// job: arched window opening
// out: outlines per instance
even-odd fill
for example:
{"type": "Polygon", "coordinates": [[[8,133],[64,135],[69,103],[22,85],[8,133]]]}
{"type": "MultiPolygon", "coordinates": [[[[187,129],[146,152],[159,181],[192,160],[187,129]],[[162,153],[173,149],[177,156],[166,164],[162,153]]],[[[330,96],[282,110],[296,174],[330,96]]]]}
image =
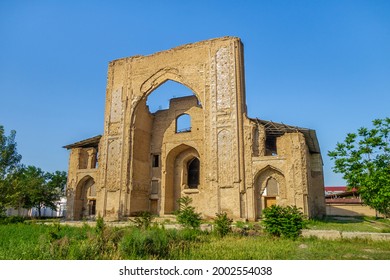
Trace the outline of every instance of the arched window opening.
{"type": "Polygon", "coordinates": [[[197,188],[199,184],[200,163],[200,162],[198,158],[194,158],[190,161],[189,161],[187,169],[188,173],[188,180],[187,184],[189,188],[197,188]]]}
{"type": "Polygon", "coordinates": [[[154,113],[159,110],[164,110],[169,108],[169,103],[170,99],[175,98],[194,95],[194,93],[187,87],[177,82],[170,80],[168,80],[157,88],[147,97],[146,104],[149,108],[150,113],[154,113]]]}
{"type": "Polygon", "coordinates": [[[176,120],[176,133],[189,132],[191,131],[191,119],[190,115],[186,114],[181,114],[183,115],[178,116],[176,120]]]}

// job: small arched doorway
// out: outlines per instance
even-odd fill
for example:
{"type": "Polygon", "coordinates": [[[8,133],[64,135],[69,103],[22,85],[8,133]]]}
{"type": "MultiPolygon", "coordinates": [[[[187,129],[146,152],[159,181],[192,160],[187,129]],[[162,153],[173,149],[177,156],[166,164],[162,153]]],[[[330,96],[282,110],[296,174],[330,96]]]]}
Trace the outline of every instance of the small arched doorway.
{"type": "Polygon", "coordinates": [[[76,190],[76,196],[74,206],[74,217],[77,219],[91,219],[95,218],[96,212],[96,191],[95,180],[89,176],[85,176],[79,183],[76,190]]]}
{"type": "Polygon", "coordinates": [[[255,216],[257,219],[261,219],[263,209],[278,204],[283,197],[285,193],[285,182],[283,174],[275,168],[268,166],[258,173],[255,180],[255,186],[254,190],[255,198],[255,216]]]}

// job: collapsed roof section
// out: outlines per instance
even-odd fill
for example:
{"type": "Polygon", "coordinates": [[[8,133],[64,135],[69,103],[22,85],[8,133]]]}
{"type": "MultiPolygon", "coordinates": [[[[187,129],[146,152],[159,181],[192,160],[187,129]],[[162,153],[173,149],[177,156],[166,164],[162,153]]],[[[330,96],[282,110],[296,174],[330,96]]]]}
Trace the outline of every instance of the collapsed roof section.
{"type": "Polygon", "coordinates": [[[284,135],[286,133],[301,132],[304,136],[309,149],[310,153],[316,153],[320,154],[320,149],[318,141],[315,130],[304,128],[294,126],[286,125],[282,123],[278,123],[270,121],[263,120],[256,118],[251,118],[249,119],[263,126],[264,126],[267,135],[277,137],[284,135]]]}

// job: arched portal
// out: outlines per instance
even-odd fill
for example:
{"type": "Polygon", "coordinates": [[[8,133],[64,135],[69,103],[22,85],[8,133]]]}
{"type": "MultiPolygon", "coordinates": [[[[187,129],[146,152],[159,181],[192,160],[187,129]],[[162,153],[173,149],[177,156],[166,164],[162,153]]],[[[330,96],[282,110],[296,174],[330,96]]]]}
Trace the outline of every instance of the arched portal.
{"type": "Polygon", "coordinates": [[[275,204],[279,204],[280,200],[284,198],[285,194],[285,179],[283,174],[278,170],[270,166],[269,166],[258,172],[255,178],[255,189],[254,187],[255,195],[255,204],[256,218],[261,218],[262,210],[275,204]]]}
{"type": "Polygon", "coordinates": [[[91,176],[86,176],[81,180],[77,186],[76,191],[76,195],[74,205],[74,217],[77,219],[91,219],[95,217],[96,213],[96,192],[95,181],[91,176]]]}
{"type": "Polygon", "coordinates": [[[232,190],[233,185],[243,191],[245,186],[243,160],[243,119],[246,112],[243,73],[242,46],[239,38],[225,37],[187,45],[150,55],[119,59],[111,62],[108,69],[106,108],[104,132],[100,145],[101,155],[100,165],[104,170],[99,177],[99,185],[106,190],[103,209],[105,210],[104,215],[114,219],[151,208],[152,200],[158,200],[158,213],[164,213],[164,209],[171,211],[175,206],[166,206],[164,201],[165,187],[163,168],[169,151],[181,143],[185,143],[196,148],[202,154],[201,163],[211,167],[210,176],[212,183],[219,179],[214,152],[218,150],[221,143],[216,134],[223,128],[227,127],[237,145],[233,145],[232,157],[217,161],[219,166],[224,166],[229,162],[235,162],[231,171],[231,181],[240,183],[227,183],[226,201],[238,204],[236,192],[232,190]],[[151,113],[146,100],[171,80],[192,90],[193,96],[171,99],[169,109],[151,113]],[[191,132],[175,133],[175,121],[178,116],[185,113],[191,117],[191,132]],[[209,152],[205,147],[212,147],[209,152]],[[152,166],[151,159],[155,159],[152,166]],[[175,109],[170,108],[175,105],[175,109]]]}
{"type": "MultiPolygon", "coordinates": [[[[168,187],[166,203],[162,203],[161,196],[166,194],[161,191],[164,173],[162,169],[166,162],[166,155],[169,151],[165,151],[166,145],[174,146],[179,141],[195,141],[195,137],[191,134],[191,126],[195,125],[194,129],[199,133],[201,130],[199,123],[203,120],[203,110],[197,97],[190,89],[183,85],[173,81],[163,81],[165,82],[147,95],[147,97],[140,100],[135,110],[131,127],[133,134],[131,156],[132,183],[130,203],[130,213],[134,213],[142,211],[150,211],[154,213],[162,212],[172,213],[176,207],[175,202],[180,195],[180,188],[181,184],[177,183],[178,189],[168,187]],[[165,105],[169,99],[169,106],[165,105]]],[[[167,172],[171,172],[172,168],[167,168],[167,172]]],[[[174,161],[168,164],[175,166],[174,161]]],[[[201,139],[201,133],[196,136],[201,139]]],[[[168,178],[175,178],[174,175],[168,178]]]]}

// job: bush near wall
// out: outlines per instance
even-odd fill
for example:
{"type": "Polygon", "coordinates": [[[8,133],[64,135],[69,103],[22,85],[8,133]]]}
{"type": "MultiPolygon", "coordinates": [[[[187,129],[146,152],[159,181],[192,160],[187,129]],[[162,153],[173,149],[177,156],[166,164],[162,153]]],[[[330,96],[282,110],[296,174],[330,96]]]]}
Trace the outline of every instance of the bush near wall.
{"type": "Polygon", "coordinates": [[[306,221],[302,212],[295,206],[287,206],[285,207],[277,205],[272,205],[271,207],[264,209],[263,213],[264,217],[262,222],[264,226],[264,230],[270,234],[277,237],[283,237],[295,239],[300,235],[302,230],[306,226],[306,221]]]}

